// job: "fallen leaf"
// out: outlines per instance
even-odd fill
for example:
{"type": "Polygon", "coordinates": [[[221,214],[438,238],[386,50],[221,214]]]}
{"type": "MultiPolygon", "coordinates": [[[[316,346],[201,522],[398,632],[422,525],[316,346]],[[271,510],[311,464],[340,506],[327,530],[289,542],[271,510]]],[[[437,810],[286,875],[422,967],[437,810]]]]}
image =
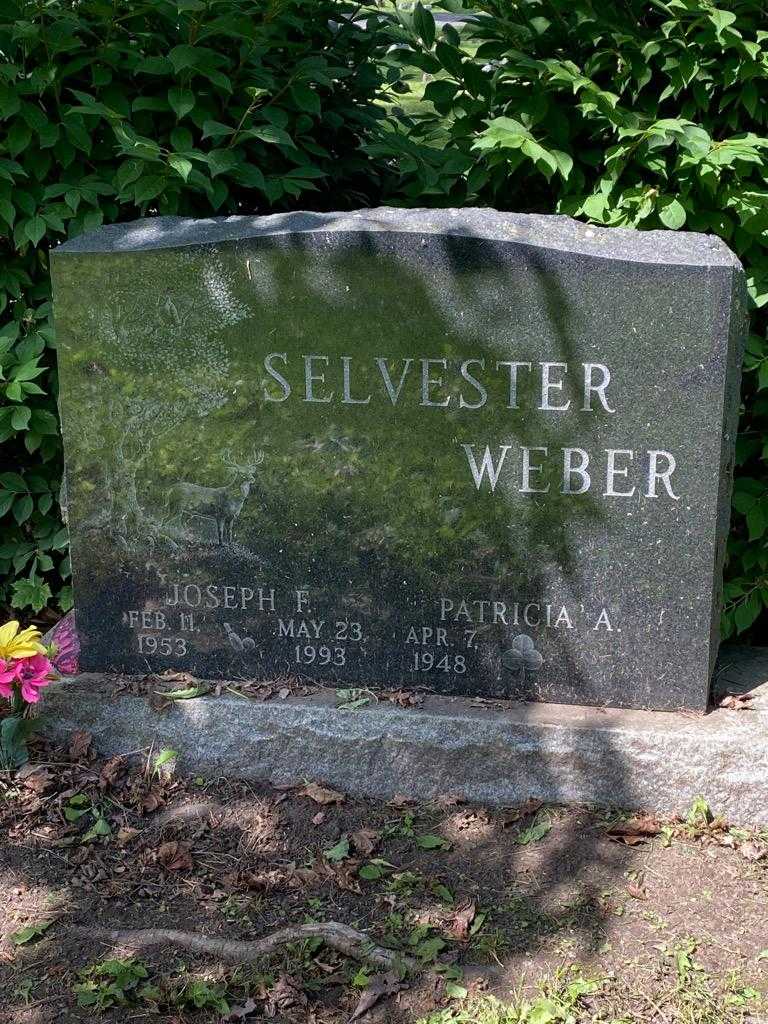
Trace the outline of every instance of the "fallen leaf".
{"type": "Polygon", "coordinates": [[[240,1006],[236,1006],[231,1009],[228,1015],[222,1018],[222,1022],[229,1022],[243,1019],[249,1016],[255,1012],[257,1008],[257,1004],[254,999],[249,998],[240,1006]]]}
{"type": "Polygon", "coordinates": [[[301,867],[299,868],[294,868],[290,871],[289,882],[294,887],[318,885],[323,879],[321,875],[312,868],[307,868],[301,867]]]}
{"type": "Polygon", "coordinates": [[[470,926],[475,919],[476,911],[476,903],[469,901],[464,901],[459,904],[450,921],[449,928],[450,933],[459,941],[466,941],[469,936],[470,926]]]}
{"type": "Polygon", "coordinates": [[[186,671],[169,669],[160,674],[157,678],[167,681],[185,683],[189,686],[197,682],[196,677],[186,671]]]}
{"type": "Polygon", "coordinates": [[[27,789],[37,794],[41,794],[54,785],[54,779],[51,773],[43,767],[33,765],[28,763],[21,768],[16,772],[15,779],[20,782],[27,789]]]}
{"type": "Polygon", "coordinates": [[[415,801],[411,798],[403,794],[397,793],[388,802],[388,806],[397,807],[403,807],[414,803],[415,801]]]}
{"type": "Polygon", "coordinates": [[[649,816],[639,816],[615,823],[608,829],[606,834],[610,839],[628,846],[633,846],[645,842],[649,838],[659,835],[662,830],[662,826],[656,819],[649,816]]]}
{"type": "Polygon", "coordinates": [[[381,834],[375,830],[365,828],[351,834],[351,840],[357,852],[363,856],[369,856],[377,847],[381,838],[381,834]]]}
{"type": "Polygon", "coordinates": [[[114,786],[125,766],[125,760],[121,755],[117,755],[108,760],[102,767],[99,777],[99,788],[104,791],[114,786]]]}
{"type": "Polygon", "coordinates": [[[540,821],[534,823],[514,837],[515,841],[520,845],[527,845],[531,843],[541,841],[551,830],[551,823],[547,821],[540,821]]]}
{"type": "Polygon", "coordinates": [[[297,795],[307,797],[315,802],[323,805],[328,804],[341,803],[345,801],[345,795],[332,789],[321,786],[315,783],[310,783],[299,791],[297,795]]]}
{"type": "Polygon", "coordinates": [[[405,989],[407,985],[401,980],[396,971],[392,970],[382,974],[373,975],[367,986],[361,994],[360,998],[350,1018],[350,1023],[360,1019],[366,1013],[381,999],[405,989]]]}
{"type": "Polygon", "coordinates": [[[275,1016],[278,1011],[283,1011],[295,1006],[306,1007],[308,1000],[295,979],[287,975],[281,975],[273,987],[269,990],[264,1010],[265,1016],[275,1016]]]}
{"type": "Polygon", "coordinates": [[[141,801],[141,809],[143,814],[150,814],[157,810],[165,804],[163,798],[154,792],[148,792],[141,801]]]}
{"type": "Polygon", "coordinates": [[[13,933],[9,937],[10,941],[17,946],[27,944],[39,938],[54,924],[54,920],[49,920],[27,926],[13,933]]]}
{"type": "Polygon", "coordinates": [[[518,807],[505,810],[501,826],[506,827],[524,818],[535,814],[543,805],[543,801],[531,798],[518,807]]]}
{"type": "Polygon", "coordinates": [[[155,695],[165,701],[190,700],[204,695],[210,692],[209,687],[205,686],[191,686],[186,688],[169,691],[155,691],[155,695]]]}
{"type": "Polygon", "coordinates": [[[68,751],[70,759],[74,761],[80,761],[87,760],[91,754],[92,736],[89,732],[82,730],[78,730],[73,733],[70,739],[68,751]]]}
{"type": "Polygon", "coordinates": [[[403,690],[387,691],[382,695],[386,700],[395,704],[401,707],[408,707],[419,706],[424,703],[424,699],[422,695],[416,694],[403,690]]]}
{"type": "Polygon", "coordinates": [[[740,710],[753,710],[753,702],[755,698],[755,694],[751,693],[726,693],[719,701],[717,707],[724,709],[737,711],[740,710]]]}
{"type": "Polygon", "coordinates": [[[324,857],[329,861],[336,863],[348,857],[350,852],[350,844],[347,836],[342,836],[340,840],[332,847],[323,851],[324,857]]]}
{"type": "Polygon", "coordinates": [[[768,855],[768,845],[755,841],[747,841],[741,843],[738,847],[738,852],[746,859],[752,862],[756,862],[761,860],[768,855]]]}
{"type": "Polygon", "coordinates": [[[431,834],[420,836],[416,839],[416,843],[420,848],[428,850],[439,849],[447,849],[450,844],[447,840],[442,837],[431,834]]]}
{"type": "Polygon", "coordinates": [[[193,865],[189,843],[176,841],[169,841],[161,845],[156,852],[156,861],[169,871],[182,871],[192,869],[193,865]]]}
{"type": "Polygon", "coordinates": [[[311,820],[313,825],[317,826],[321,824],[325,818],[325,811],[319,811],[311,820]]]}
{"type": "Polygon", "coordinates": [[[459,794],[450,793],[438,797],[435,802],[440,807],[445,808],[464,803],[465,801],[464,797],[459,794]]]}
{"type": "Polygon", "coordinates": [[[124,846],[131,842],[139,833],[138,829],[127,826],[124,826],[119,829],[116,835],[116,840],[119,846],[124,846]]]}

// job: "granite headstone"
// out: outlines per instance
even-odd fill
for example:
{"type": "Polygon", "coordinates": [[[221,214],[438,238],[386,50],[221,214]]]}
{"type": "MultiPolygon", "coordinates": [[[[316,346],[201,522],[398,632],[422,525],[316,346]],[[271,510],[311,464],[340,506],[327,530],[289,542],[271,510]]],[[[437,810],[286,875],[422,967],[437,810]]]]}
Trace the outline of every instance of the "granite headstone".
{"type": "Polygon", "coordinates": [[[718,644],[721,584],[746,317],[742,269],[724,243],[700,234],[592,228],[564,218],[504,214],[489,210],[382,210],[194,220],[162,217],[103,228],[60,246],[52,257],[75,603],[84,670],[144,673],[173,668],[212,679],[301,677],[342,687],[426,689],[441,693],[662,709],[705,707],[718,644]]]}

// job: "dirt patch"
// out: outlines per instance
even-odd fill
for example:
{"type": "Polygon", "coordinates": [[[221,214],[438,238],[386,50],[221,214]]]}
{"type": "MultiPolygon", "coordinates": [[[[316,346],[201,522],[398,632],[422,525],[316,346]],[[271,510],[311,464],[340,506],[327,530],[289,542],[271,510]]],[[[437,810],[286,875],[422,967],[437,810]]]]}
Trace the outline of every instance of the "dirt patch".
{"type": "MultiPolygon", "coordinates": [[[[353,1018],[407,1024],[484,990],[510,1000],[510,993],[576,964],[581,975],[606,980],[629,1001],[628,1020],[677,1020],[657,997],[665,977],[677,986],[685,957],[702,976],[727,982],[731,1003],[745,1018],[768,987],[768,836],[756,830],[730,829],[699,806],[688,823],[669,823],[588,809],[539,806],[495,810],[462,804],[450,795],[431,805],[357,800],[316,783],[285,789],[183,775],[171,756],[100,760],[93,756],[87,735],[80,735],[64,750],[38,745],[32,765],[0,785],[0,1020],[13,1024],[138,1019],[171,1022],[262,1018],[335,1023],[353,1018]],[[236,967],[167,944],[139,950],[89,937],[81,930],[96,925],[118,929],[165,928],[249,942],[286,926],[326,921],[348,925],[421,965],[418,971],[387,976],[363,957],[347,957],[314,939],[295,941],[255,963],[236,967]],[[103,971],[104,960],[124,965],[103,971]]],[[[584,1004],[594,1020],[597,996],[591,994],[584,1004]]]]}

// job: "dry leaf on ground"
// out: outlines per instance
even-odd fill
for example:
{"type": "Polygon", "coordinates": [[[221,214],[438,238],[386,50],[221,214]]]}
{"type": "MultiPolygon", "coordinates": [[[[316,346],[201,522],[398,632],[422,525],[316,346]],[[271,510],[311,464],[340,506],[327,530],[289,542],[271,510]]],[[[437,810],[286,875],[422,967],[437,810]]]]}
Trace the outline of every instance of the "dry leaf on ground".
{"type": "Polygon", "coordinates": [[[753,702],[755,695],[751,693],[726,693],[719,701],[717,707],[729,710],[753,710],[753,702]]]}
{"type": "Polygon", "coordinates": [[[768,855],[768,845],[755,841],[744,841],[738,847],[738,852],[749,861],[756,862],[761,860],[768,855]]]}
{"type": "Polygon", "coordinates": [[[156,861],[169,871],[182,871],[192,869],[193,863],[188,843],[175,841],[169,841],[161,845],[156,852],[156,861]]]}
{"type": "Polygon", "coordinates": [[[332,789],[324,787],[315,783],[310,783],[299,791],[297,795],[307,797],[317,803],[325,805],[344,802],[345,795],[332,789]]]}
{"type": "Polygon", "coordinates": [[[450,922],[449,929],[450,933],[459,941],[464,941],[468,940],[470,927],[476,916],[476,903],[469,901],[464,901],[457,906],[450,922]]]}
{"type": "Polygon", "coordinates": [[[68,752],[71,760],[76,761],[88,760],[91,756],[92,736],[89,732],[82,730],[78,730],[73,733],[70,739],[68,752]]]}
{"type": "Polygon", "coordinates": [[[269,991],[264,1009],[265,1016],[272,1017],[278,1013],[294,1007],[306,1007],[308,1001],[306,996],[295,979],[287,975],[283,974],[269,991]]]}
{"type": "Polygon", "coordinates": [[[507,827],[516,822],[524,818],[535,814],[543,805],[543,801],[533,798],[529,798],[526,802],[518,807],[505,810],[502,822],[502,827],[507,827]]]}
{"type": "Polygon", "coordinates": [[[365,1015],[380,999],[398,992],[407,987],[405,983],[401,980],[396,971],[392,970],[381,974],[373,975],[369,983],[363,992],[350,1018],[350,1024],[365,1015]]]}
{"type": "Polygon", "coordinates": [[[373,853],[378,845],[381,838],[381,833],[371,829],[365,828],[351,834],[351,840],[357,852],[363,856],[368,856],[373,853]]]}
{"type": "Polygon", "coordinates": [[[23,785],[25,789],[29,790],[37,794],[41,794],[56,784],[53,775],[45,768],[28,763],[18,770],[16,774],[15,779],[23,785]]]}
{"type": "Polygon", "coordinates": [[[649,816],[639,816],[616,823],[609,828],[606,834],[611,839],[629,846],[637,845],[661,833],[661,825],[658,820],[649,816]]]}

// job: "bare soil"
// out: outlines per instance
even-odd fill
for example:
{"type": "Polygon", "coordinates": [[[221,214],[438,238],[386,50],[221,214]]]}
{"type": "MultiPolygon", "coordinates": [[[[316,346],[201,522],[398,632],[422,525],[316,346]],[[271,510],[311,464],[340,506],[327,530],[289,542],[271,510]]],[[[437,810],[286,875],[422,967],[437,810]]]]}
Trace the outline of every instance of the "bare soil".
{"type": "Polygon", "coordinates": [[[701,808],[689,824],[579,807],[482,808],[457,802],[449,793],[436,804],[418,805],[399,798],[387,804],[353,798],[314,784],[285,789],[183,775],[183,762],[157,766],[147,754],[104,762],[94,755],[87,734],[77,734],[65,750],[37,743],[31,764],[15,776],[0,776],[0,1020],[4,1024],[145,1020],[161,1022],[244,1020],[347,1022],[353,1017],[368,979],[379,971],[313,941],[292,943],[256,964],[234,967],[166,945],[141,951],[91,938],[77,929],[99,925],[120,929],[159,927],[246,940],[310,921],[338,921],[362,930],[375,942],[422,961],[424,969],[401,980],[356,1019],[408,1024],[456,1002],[462,990],[491,992],[504,999],[573,964],[583,976],[608,980],[614,1003],[596,996],[582,1005],[580,1020],[683,1021],[669,993],[679,986],[681,954],[730,998],[740,1019],[760,1020],[760,994],[768,995],[768,836],[759,830],[730,829],[701,808]],[[145,967],[152,990],[145,997],[129,986],[112,1006],[104,984],[98,992],[101,1003],[79,1005],[76,987],[96,978],[84,972],[106,960],[133,957],[145,967]],[[47,929],[23,942],[23,928],[47,924],[47,929]]]}

